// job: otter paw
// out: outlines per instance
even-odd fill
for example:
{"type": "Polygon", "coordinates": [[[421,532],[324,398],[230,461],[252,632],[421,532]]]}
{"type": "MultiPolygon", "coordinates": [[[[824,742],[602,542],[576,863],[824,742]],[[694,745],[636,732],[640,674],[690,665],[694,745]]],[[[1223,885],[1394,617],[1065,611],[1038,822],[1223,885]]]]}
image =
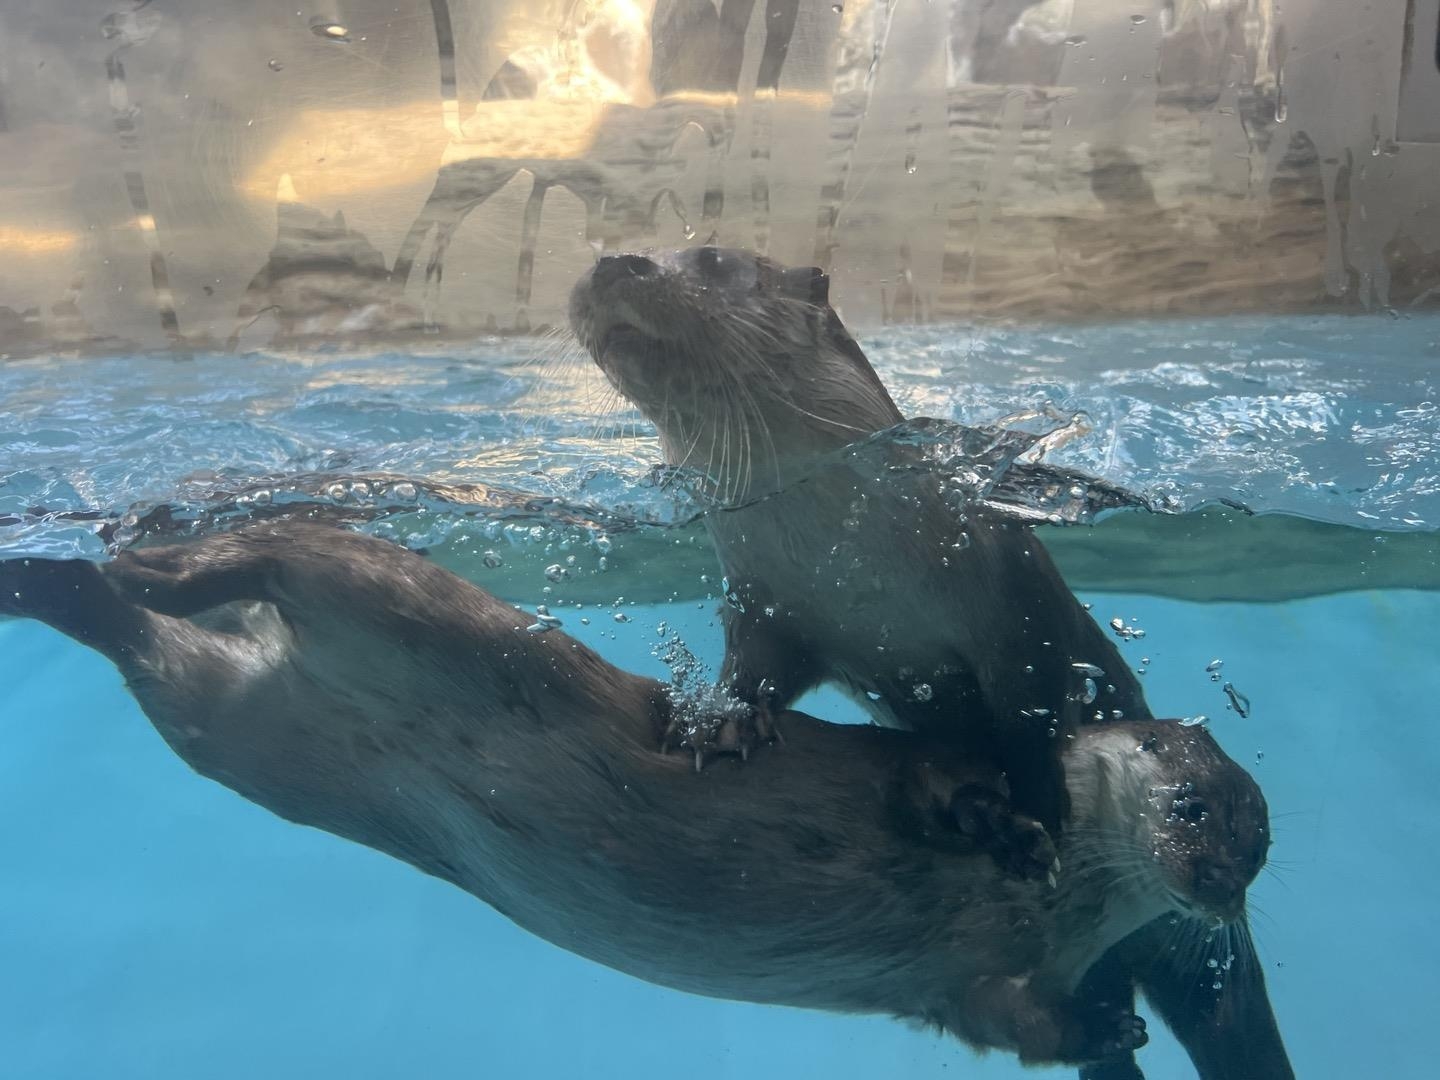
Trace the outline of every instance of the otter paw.
{"type": "Polygon", "coordinates": [[[707,759],[720,754],[737,754],[745,761],[753,749],[778,739],[778,731],[768,709],[736,704],[709,711],[677,710],[671,719],[662,737],[661,752],[667,753],[674,749],[693,754],[696,771],[701,771],[707,759]]]}
{"type": "Polygon", "coordinates": [[[1148,1036],[1145,1021],[1124,1007],[1101,1004],[1089,1010],[1084,1022],[1085,1033],[1084,1048],[1079,1057],[1089,1061],[1106,1061],[1134,1052],[1148,1043],[1148,1036]]]}
{"type": "Polygon", "coordinates": [[[1053,887],[1059,866],[1055,845],[1048,832],[1040,822],[1015,812],[1006,799],[993,789],[979,785],[963,785],[951,795],[950,812],[958,830],[989,855],[1006,874],[1026,880],[1048,880],[1053,887]]]}

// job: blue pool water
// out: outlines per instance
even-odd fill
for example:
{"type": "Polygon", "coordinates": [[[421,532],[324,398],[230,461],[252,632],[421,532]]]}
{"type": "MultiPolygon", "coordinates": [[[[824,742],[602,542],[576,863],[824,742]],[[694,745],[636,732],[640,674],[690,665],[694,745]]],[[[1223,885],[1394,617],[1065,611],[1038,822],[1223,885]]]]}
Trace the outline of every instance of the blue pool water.
{"type": "MultiPolygon", "coordinates": [[[[149,726],[107,662],[35,623],[0,620],[0,868],[0,1075],[31,1078],[524,1076],[725,1077],[1022,1076],[1015,1063],[887,1021],[711,1001],[652,987],[579,959],[525,934],[471,897],[374,852],[283,822],[185,769],[149,726]]],[[[1440,812],[1438,593],[1363,590],[1274,604],[1195,603],[1115,592],[1091,595],[1097,617],[1122,616],[1148,632],[1121,647],[1140,666],[1157,714],[1210,714],[1214,733],[1264,786],[1276,822],[1273,867],[1253,886],[1256,931],[1281,1026],[1300,1077],[1431,1076],[1426,1028],[1440,988],[1433,849],[1440,812]],[[1204,668],[1216,656],[1254,707],[1247,720],[1230,711],[1204,668]]],[[[646,503],[638,484],[656,455],[652,441],[579,364],[522,362],[498,344],[456,356],[144,359],[0,365],[0,554],[104,554],[93,524],[62,515],[90,511],[122,526],[134,504],[202,506],[219,485],[306,473],[388,473],[538,491],[621,512],[646,503]]],[[[1034,331],[896,334],[866,342],[905,412],[979,422],[1052,400],[1061,413],[1086,410],[1092,430],[1059,451],[1058,460],[1190,505],[1237,493],[1253,505],[1376,530],[1434,530],[1440,522],[1437,320],[1312,319],[1034,331]]],[[[667,606],[627,606],[630,623],[565,616],[565,628],[625,668],[665,675],[650,650],[663,617],[706,659],[719,659],[713,602],[691,597],[667,606]]],[[[1142,1059],[1152,1080],[1194,1075],[1155,1024],[1142,1059]]],[[[821,716],[854,719],[854,710],[830,694],[806,703],[821,716]]],[[[440,506],[420,528],[443,535],[448,512],[440,506]]]]}

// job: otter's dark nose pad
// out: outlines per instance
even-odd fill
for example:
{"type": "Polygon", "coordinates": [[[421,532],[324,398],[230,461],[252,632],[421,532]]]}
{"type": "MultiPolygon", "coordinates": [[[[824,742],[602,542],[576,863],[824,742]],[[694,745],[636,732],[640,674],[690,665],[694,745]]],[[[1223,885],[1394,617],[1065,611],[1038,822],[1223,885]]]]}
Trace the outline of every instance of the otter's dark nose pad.
{"type": "Polygon", "coordinates": [[[592,273],[592,280],[597,287],[603,288],[634,277],[644,277],[654,272],[658,265],[644,256],[632,254],[619,254],[600,257],[592,273]]]}
{"type": "Polygon", "coordinates": [[[786,269],[781,275],[781,290],[786,295],[818,305],[828,304],[829,276],[816,267],[786,269]]]}
{"type": "Polygon", "coordinates": [[[1243,906],[1244,886],[1236,869],[1230,862],[1208,859],[1198,860],[1194,868],[1194,881],[1193,888],[1195,896],[1213,910],[1230,914],[1243,906]]]}

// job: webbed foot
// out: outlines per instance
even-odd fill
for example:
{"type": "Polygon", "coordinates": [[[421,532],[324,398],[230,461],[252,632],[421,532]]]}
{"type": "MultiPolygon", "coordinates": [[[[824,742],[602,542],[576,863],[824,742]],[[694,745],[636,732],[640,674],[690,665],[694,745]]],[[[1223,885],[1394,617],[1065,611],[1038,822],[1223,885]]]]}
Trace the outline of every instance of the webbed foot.
{"type": "Polygon", "coordinates": [[[967,784],[955,789],[951,796],[950,813],[959,831],[989,855],[1006,874],[1025,880],[1048,880],[1053,887],[1060,867],[1054,842],[1045,828],[1039,821],[1017,812],[999,792],[980,784],[967,784]]]}

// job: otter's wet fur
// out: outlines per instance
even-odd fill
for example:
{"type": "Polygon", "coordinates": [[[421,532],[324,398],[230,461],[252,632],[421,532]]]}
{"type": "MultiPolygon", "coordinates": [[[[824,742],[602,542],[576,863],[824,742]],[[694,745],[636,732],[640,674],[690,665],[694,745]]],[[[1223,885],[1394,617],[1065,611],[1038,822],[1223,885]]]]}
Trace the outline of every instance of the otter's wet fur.
{"type": "Polygon", "coordinates": [[[900,444],[886,461],[842,457],[842,448],[905,421],[865,356],[827,302],[827,278],[816,269],[790,269],[743,252],[704,247],[663,255],[607,256],[576,284],[571,297],[571,327],[613,384],[656,425],[666,462],[708,475],[716,505],[705,517],[729,585],[724,678],[742,698],[783,709],[818,683],[838,683],[880,724],[940,734],[995,767],[995,787],[1009,790],[1014,806],[1056,832],[1067,813],[1056,737],[1093,717],[1151,719],[1138,680],[1111,641],[1072,594],[1031,528],[974,506],[958,508],[941,491],[948,478],[900,444]],[[1090,701],[1078,663],[1101,669],[1090,701]]]}
{"type": "Polygon", "coordinates": [[[1073,821],[1060,850],[1069,867],[1058,888],[1005,875],[952,826],[951,793],[967,782],[968,760],[927,735],[823,723],[794,712],[784,717],[787,744],[748,763],[729,758],[696,775],[687,760],[656,748],[672,704],[663,685],[618,670],[561,632],[529,634],[525,615],[413,553],[338,529],[277,522],[188,544],[128,552],[109,564],[31,560],[0,562],[0,612],[39,618],[112,659],[161,737],[193,769],[284,817],[380,850],[461,887],[548,941],[644,979],[697,994],[847,1012],[883,1013],[942,1028],[975,1046],[1012,1050],[1028,1061],[1102,1061],[1144,1042],[1143,1027],[1124,1002],[1096,1000],[1081,988],[1090,966],[1132,930],[1178,904],[1214,922],[1236,918],[1268,844],[1266,808],[1258,787],[1202,730],[1158,721],[1089,727],[1064,743],[1073,821]]]}
{"type": "MultiPolygon", "coordinates": [[[[667,462],[707,475],[715,505],[705,517],[729,586],[724,678],[742,698],[782,709],[819,682],[840,684],[881,724],[926,732],[963,751],[980,775],[969,794],[994,856],[1016,873],[1042,872],[1049,849],[1024,825],[1032,816],[1059,843],[1075,822],[1062,760],[1067,738],[1099,721],[1152,719],[1138,679],[1115,645],[1074,596],[1031,527],[946,496],[946,475],[898,440],[885,462],[844,448],[904,420],[862,351],[828,303],[828,278],[817,268],[790,268],[748,253],[709,246],[674,252],[608,255],[576,283],[570,301],[571,328],[613,385],[655,424],[667,462]],[[1009,816],[984,794],[987,787],[1014,811],[1009,816]]],[[[1131,1000],[1137,983],[1186,1047],[1204,1080],[1288,1080],[1292,1075],[1245,921],[1233,924],[1222,957],[1238,957],[1224,990],[1217,994],[1199,951],[1170,949],[1172,921],[1198,940],[1204,931],[1181,915],[1157,921],[1116,946],[1092,972],[1087,994],[1131,1000]]],[[[695,735],[703,749],[733,749],[748,736],[730,726],[695,735]]],[[[1133,1080],[1142,1074],[1131,1059],[1086,1071],[1086,1080],[1133,1080]]],[[[1060,483],[1086,482],[1056,471],[1060,483]]]]}

